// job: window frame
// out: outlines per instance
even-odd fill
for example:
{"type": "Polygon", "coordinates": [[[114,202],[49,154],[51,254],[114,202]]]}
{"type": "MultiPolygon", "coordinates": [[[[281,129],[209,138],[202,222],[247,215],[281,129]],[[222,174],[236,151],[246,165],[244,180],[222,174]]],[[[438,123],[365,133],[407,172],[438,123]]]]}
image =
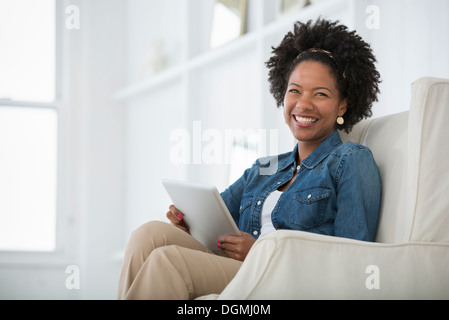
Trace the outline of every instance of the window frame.
{"type": "Polygon", "coordinates": [[[56,186],[56,211],[55,234],[55,248],[51,251],[0,250],[0,266],[4,267],[22,265],[44,265],[49,264],[53,265],[57,264],[66,265],[68,254],[68,240],[67,236],[68,232],[67,193],[68,188],[67,181],[67,168],[68,140],[69,134],[67,128],[68,121],[67,116],[68,112],[67,91],[68,80],[66,66],[69,60],[68,40],[64,28],[64,23],[65,15],[64,8],[68,5],[67,1],[63,1],[54,0],[55,6],[55,96],[53,101],[48,102],[26,101],[7,99],[0,100],[0,108],[5,107],[36,108],[52,110],[56,112],[57,120],[57,149],[56,172],[57,177],[56,186]]]}

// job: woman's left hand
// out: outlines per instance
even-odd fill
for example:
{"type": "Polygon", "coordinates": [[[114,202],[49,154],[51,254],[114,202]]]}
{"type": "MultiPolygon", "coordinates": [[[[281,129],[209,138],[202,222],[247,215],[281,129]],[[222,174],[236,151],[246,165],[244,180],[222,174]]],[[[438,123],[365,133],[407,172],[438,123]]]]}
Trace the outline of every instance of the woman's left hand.
{"type": "Polygon", "coordinates": [[[217,246],[229,257],[241,261],[245,259],[249,251],[256,240],[249,234],[241,231],[242,236],[238,236],[226,235],[220,236],[217,240],[217,246]]]}

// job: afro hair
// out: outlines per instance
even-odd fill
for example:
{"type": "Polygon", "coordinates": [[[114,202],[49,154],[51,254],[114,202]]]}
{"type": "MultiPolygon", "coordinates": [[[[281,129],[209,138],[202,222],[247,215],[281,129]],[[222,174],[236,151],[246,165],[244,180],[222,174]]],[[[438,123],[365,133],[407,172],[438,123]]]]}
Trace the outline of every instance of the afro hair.
{"type": "Polygon", "coordinates": [[[376,101],[379,91],[380,75],[375,66],[376,60],[369,45],[353,31],[348,31],[348,28],[337,21],[333,22],[319,18],[315,23],[310,19],[307,23],[295,22],[293,31],[286,34],[279,46],[271,48],[273,54],[266,64],[269,70],[270,91],[274,97],[278,107],[283,106],[284,96],[286,92],[288,79],[295,66],[306,60],[315,60],[329,66],[331,71],[335,78],[336,86],[339,91],[340,99],[347,99],[347,110],[344,116],[344,124],[336,127],[349,133],[353,126],[361,120],[372,116],[372,104],[376,101]],[[331,54],[323,54],[324,51],[331,54]]]}

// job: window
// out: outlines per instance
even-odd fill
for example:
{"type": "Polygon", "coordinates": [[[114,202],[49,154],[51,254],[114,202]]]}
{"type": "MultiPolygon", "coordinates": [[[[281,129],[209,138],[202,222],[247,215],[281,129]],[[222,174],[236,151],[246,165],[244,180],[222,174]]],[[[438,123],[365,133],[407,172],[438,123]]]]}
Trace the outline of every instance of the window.
{"type": "Polygon", "coordinates": [[[57,46],[56,27],[56,8],[55,0],[1,0],[0,5],[0,39],[2,48],[0,52],[0,233],[0,251],[53,251],[56,246],[58,131],[58,111],[56,83],[57,74],[56,51],[57,46]]]}

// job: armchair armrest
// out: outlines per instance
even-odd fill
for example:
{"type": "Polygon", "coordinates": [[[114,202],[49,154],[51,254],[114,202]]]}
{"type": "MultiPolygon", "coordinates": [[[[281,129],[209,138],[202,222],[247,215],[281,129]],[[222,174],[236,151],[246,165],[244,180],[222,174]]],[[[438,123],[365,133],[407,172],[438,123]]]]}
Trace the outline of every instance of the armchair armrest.
{"type": "Polygon", "coordinates": [[[298,231],[280,230],[256,241],[236,276],[220,295],[211,296],[208,298],[229,299],[449,299],[449,243],[431,243],[421,242],[397,244],[373,243],[321,235],[298,231]]]}

